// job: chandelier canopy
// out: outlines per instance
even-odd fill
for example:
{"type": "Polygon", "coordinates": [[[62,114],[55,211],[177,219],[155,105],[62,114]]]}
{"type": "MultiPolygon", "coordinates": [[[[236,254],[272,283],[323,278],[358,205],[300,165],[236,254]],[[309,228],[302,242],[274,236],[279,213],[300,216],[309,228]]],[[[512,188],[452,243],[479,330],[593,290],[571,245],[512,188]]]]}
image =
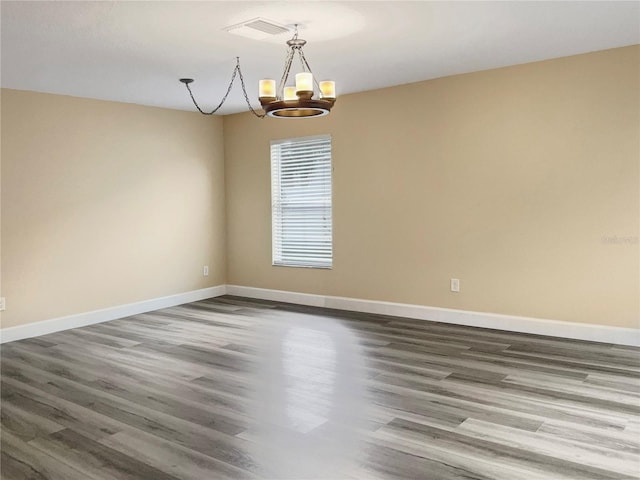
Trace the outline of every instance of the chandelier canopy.
{"type": "Polygon", "coordinates": [[[250,111],[256,116],[260,118],[267,116],[278,118],[310,118],[328,115],[336,100],[335,82],[330,80],[317,82],[305,57],[303,50],[306,41],[298,37],[297,25],[295,25],[295,35],[287,42],[288,50],[282,77],[278,86],[274,79],[264,79],[259,81],[259,100],[265,113],[258,113],[251,105],[246,89],[238,58],[226,93],[216,108],[209,112],[203,111],[196,101],[190,87],[194,80],[189,78],[181,78],[180,80],[186,87],[197,110],[204,115],[212,115],[220,109],[228,97],[236,77],[239,77],[244,97],[250,111]],[[295,86],[287,85],[293,60],[297,53],[303,71],[295,75],[295,86]],[[314,99],[315,93],[319,95],[314,99]]]}

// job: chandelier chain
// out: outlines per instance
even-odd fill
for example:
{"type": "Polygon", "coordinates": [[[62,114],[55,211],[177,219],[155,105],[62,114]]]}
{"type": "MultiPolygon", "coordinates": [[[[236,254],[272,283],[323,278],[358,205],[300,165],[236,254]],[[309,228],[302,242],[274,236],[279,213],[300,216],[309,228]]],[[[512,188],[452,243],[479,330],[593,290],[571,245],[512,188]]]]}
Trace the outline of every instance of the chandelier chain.
{"type": "Polygon", "coordinates": [[[246,89],[244,80],[243,75],[241,71],[239,63],[239,58],[238,60],[237,69],[239,77],[241,84],[243,94],[246,102],[249,109],[256,117],[260,118],[264,118],[267,114],[261,114],[256,111],[252,106],[249,99],[246,89]]]}
{"type": "Polygon", "coordinates": [[[185,84],[194,105],[201,114],[208,115],[213,115],[219,110],[227,99],[233,86],[237,74],[239,76],[244,97],[251,112],[259,118],[264,118],[265,114],[260,114],[254,110],[250,103],[246,89],[243,76],[241,71],[239,57],[236,57],[236,65],[233,71],[229,85],[225,94],[220,102],[212,111],[208,112],[205,111],[200,107],[195,99],[188,82],[185,84]]]}
{"type": "Polygon", "coordinates": [[[211,112],[207,112],[203,111],[196,101],[190,87],[188,83],[185,84],[189,92],[191,98],[194,104],[200,113],[206,115],[212,115],[218,111],[226,100],[230,92],[234,82],[237,72],[239,68],[239,59],[237,56],[237,63],[232,75],[230,83],[224,96],[220,102],[217,107],[214,108],[211,112]]]}

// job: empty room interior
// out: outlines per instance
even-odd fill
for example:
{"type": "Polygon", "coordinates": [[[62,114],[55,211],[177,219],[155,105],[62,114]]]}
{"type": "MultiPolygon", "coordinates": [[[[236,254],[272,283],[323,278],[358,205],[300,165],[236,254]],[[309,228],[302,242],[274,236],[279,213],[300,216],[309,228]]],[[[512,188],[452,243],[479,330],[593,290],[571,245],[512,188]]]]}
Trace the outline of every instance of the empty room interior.
{"type": "Polygon", "coordinates": [[[1,312],[1,480],[413,479],[536,480],[640,479],[640,2],[219,1],[185,2],[1,1],[1,312]]]}

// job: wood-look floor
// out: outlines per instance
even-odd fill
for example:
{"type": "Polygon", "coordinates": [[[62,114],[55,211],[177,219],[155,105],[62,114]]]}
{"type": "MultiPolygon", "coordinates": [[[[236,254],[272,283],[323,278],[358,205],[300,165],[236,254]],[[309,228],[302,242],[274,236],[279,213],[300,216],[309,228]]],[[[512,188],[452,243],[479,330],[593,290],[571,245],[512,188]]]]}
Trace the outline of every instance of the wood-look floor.
{"type": "Polygon", "coordinates": [[[634,348],[307,307],[226,296],[100,324],[2,345],[1,473],[2,480],[43,479],[77,480],[106,479],[341,478],[354,479],[640,479],[640,349],[634,348]]]}

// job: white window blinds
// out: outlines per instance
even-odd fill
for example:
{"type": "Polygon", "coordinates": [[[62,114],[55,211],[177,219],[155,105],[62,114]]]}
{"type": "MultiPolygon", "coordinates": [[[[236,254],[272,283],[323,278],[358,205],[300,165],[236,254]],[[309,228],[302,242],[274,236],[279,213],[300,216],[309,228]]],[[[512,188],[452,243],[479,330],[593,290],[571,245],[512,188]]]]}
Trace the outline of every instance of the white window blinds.
{"type": "Polygon", "coordinates": [[[272,203],[272,237],[273,265],[325,268],[332,268],[332,232],[331,137],[327,135],[274,141],[271,144],[272,203]]]}

